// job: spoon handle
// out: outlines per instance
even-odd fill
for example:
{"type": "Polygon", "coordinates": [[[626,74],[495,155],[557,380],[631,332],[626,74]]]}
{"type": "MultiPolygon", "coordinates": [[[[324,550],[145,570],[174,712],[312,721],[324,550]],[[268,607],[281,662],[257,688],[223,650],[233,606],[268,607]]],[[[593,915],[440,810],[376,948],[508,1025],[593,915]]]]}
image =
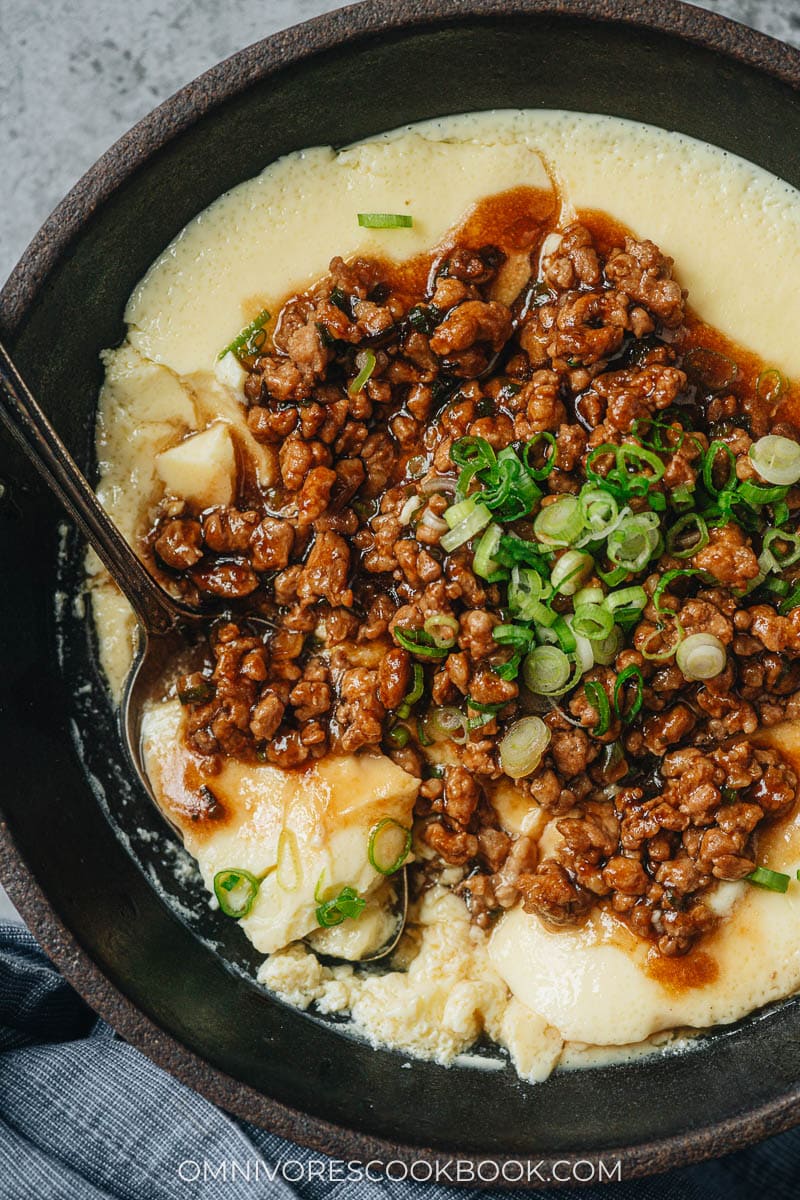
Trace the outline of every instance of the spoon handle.
{"type": "Polygon", "coordinates": [[[76,523],[130,603],[140,622],[148,633],[159,634],[167,631],[182,618],[182,607],[171,599],[152,577],[112,521],[25,383],[4,346],[0,341],[0,417],[70,516],[76,523]]]}

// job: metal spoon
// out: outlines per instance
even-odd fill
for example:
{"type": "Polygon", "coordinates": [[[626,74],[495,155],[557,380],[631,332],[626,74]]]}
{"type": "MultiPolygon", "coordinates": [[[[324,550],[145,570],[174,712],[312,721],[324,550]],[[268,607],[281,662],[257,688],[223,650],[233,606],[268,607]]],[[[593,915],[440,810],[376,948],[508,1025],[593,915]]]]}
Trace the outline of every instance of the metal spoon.
{"type": "MultiPolygon", "coordinates": [[[[157,583],[114,524],[22,378],[5,347],[0,342],[0,418],[86,538],[133,609],[140,631],[136,655],[127,678],[120,706],[119,719],[122,740],[135,773],[153,801],[158,804],[144,764],[142,748],[142,721],[145,705],[168,666],[192,638],[207,635],[218,614],[202,613],[174,599],[157,583]]],[[[397,879],[398,909],[402,919],[392,940],[359,961],[374,961],[387,957],[396,947],[405,926],[408,901],[406,870],[397,879]]],[[[262,618],[247,616],[247,625],[271,631],[274,627],[262,618]]]]}

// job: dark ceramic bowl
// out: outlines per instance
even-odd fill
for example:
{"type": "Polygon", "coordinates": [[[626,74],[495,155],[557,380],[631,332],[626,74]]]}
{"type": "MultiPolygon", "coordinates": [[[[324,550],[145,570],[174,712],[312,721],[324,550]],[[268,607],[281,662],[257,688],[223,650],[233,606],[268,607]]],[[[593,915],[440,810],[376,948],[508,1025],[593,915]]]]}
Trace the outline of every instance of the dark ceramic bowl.
{"type": "MultiPolygon", "coordinates": [[[[129,776],[94,653],[90,620],[54,594],[74,591],[80,579],[80,546],[59,536],[60,510],[8,443],[2,443],[0,553],[6,583],[0,595],[0,758],[3,770],[2,880],[45,949],[87,1001],[129,1039],[175,1075],[236,1114],[340,1158],[535,1160],[548,1178],[554,1160],[587,1160],[578,1175],[586,1180],[599,1156],[621,1158],[623,1177],[642,1175],[740,1147],[793,1125],[800,1088],[800,1013],[796,997],[732,1027],[703,1036],[691,1052],[610,1068],[558,1073],[541,1086],[522,1086],[511,1068],[492,1073],[440,1067],[365,1046],[325,1021],[281,1006],[252,982],[257,959],[238,929],[209,911],[197,883],[177,883],[166,848],[171,838],[129,776]]],[[[122,339],[125,299],[157,253],[199,209],[279,155],[315,143],[340,145],[418,119],[491,107],[554,107],[613,114],[676,129],[734,151],[800,186],[800,54],[740,26],[669,0],[465,0],[372,0],[280,34],[241,52],[177,94],[120,141],[82,180],[42,228],[0,296],[0,325],[24,372],[78,459],[91,473],[94,408],[101,375],[98,352],[122,339]]]]}

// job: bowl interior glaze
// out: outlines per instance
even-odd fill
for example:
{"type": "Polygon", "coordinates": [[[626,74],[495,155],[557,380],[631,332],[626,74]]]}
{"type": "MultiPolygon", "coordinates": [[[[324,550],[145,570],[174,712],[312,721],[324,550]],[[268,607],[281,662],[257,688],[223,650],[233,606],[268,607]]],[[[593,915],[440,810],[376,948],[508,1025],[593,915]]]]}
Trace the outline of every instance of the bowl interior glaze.
{"type": "MultiPolygon", "coordinates": [[[[793,1123],[800,1073],[798,999],[703,1038],[690,1053],[583,1072],[560,1072],[536,1088],[521,1084],[510,1067],[499,1071],[449,1070],[364,1045],[321,1019],[286,1008],[261,991],[250,977],[257,959],[238,930],[206,907],[196,878],[176,878],[170,862],[181,853],[142,793],[132,786],[95,658],[90,620],[71,596],[80,580],[81,556],[75,537],[59,535],[60,512],[13,448],[2,442],[0,552],[7,582],[0,595],[0,745],[4,767],[3,877],[36,934],[83,994],[126,1035],[191,1084],[243,1116],[344,1158],[373,1153],[479,1156],[586,1157],[621,1151],[625,1178],[742,1145],[793,1123]]],[[[189,219],[225,190],[256,173],[276,156],[311,144],[343,144],[414,120],[491,107],[544,107],[608,113],[679,130],[738,153],[800,186],[800,71],[794,51],[680,4],[586,3],[485,3],[372,3],[325,17],[245,51],[169,101],[106,156],[49,221],[0,297],[0,323],[29,381],[80,462],[92,470],[94,412],[101,373],[98,352],[122,339],[125,299],[154,257],[189,219]]]]}

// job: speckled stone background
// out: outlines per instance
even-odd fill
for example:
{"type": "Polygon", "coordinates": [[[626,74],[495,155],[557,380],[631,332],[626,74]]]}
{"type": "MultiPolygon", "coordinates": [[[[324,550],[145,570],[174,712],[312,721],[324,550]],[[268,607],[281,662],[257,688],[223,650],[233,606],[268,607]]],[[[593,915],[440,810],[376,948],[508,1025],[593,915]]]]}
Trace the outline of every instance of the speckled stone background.
{"type": "MultiPolygon", "coordinates": [[[[142,0],[131,5],[130,0],[0,0],[0,279],[4,280],[45,217],[94,160],[143,115],[189,80],[232,52],[273,32],[339,6],[336,0],[142,0]]],[[[706,0],[705,7],[728,16],[800,46],[800,0],[706,0]]],[[[0,888],[0,919],[14,913],[0,888]]]]}

